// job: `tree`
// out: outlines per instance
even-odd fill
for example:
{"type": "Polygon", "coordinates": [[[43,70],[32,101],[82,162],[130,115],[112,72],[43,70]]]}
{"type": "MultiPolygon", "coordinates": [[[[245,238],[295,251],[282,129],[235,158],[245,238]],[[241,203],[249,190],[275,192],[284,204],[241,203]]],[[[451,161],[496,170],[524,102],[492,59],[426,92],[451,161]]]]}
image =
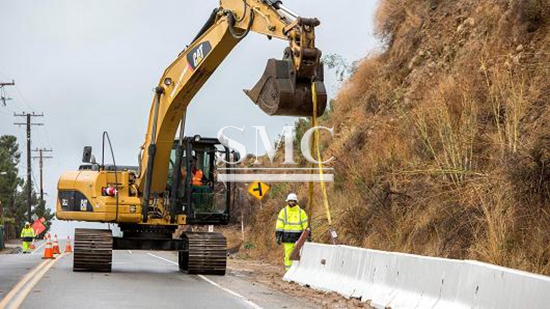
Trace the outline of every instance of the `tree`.
{"type": "Polygon", "coordinates": [[[9,135],[0,136],[0,201],[2,206],[0,208],[0,219],[2,224],[5,220],[4,217],[10,218],[9,216],[12,212],[12,208],[14,207],[17,193],[17,188],[23,183],[22,179],[18,177],[18,165],[20,161],[20,155],[16,137],[9,135]]]}
{"type": "Polygon", "coordinates": [[[351,76],[356,72],[358,63],[357,61],[350,63],[342,56],[338,54],[329,54],[322,57],[322,61],[330,71],[334,69],[337,81],[341,82],[345,80],[351,76]]]}
{"type": "MultiPolygon", "coordinates": [[[[28,183],[24,183],[20,190],[17,190],[15,197],[15,202],[12,207],[8,208],[10,212],[9,216],[15,219],[15,225],[17,231],[23,228],[24,224],[27,220],[27,213],[28,209],[27,198],[27,191],[28,183]]],[[[31,190],[31,216],[34,212],[32,209],[36,209],[39,204],[39,200],[35,191],[32,187],[31,190]]]]}
{"type": "MultiPolygon", "coordinates": [[[[11,226],[12,236],[17,236],[27,219],[27,190],[28,184],[24,182],[22,178],[18,177],[20,159],[19,146],[15,136],[5,135],[0,137],[0,224],[6,224],[11,226]]],[[[31,198],[32,213],[39,218],[46,218],[45,226],[49,229],[49,222],[53,217],[51,210],[47,208],[45,202],[38,199],[35,191],[32,187],[31,198]]]]}
{"type": "Polygon", "coordinates": [[[17,188],[23,183],[22,179],[18,177],[18,165],[20,161],[20,155],[17,140],[15,136],[5,135],[0,137],[0,219],[0,224],[5,225],[7,237],[16,237],[18,233],[16,229],[17,225],[15,219],[12,215],[15,208],[17,195],[17,188]]]}

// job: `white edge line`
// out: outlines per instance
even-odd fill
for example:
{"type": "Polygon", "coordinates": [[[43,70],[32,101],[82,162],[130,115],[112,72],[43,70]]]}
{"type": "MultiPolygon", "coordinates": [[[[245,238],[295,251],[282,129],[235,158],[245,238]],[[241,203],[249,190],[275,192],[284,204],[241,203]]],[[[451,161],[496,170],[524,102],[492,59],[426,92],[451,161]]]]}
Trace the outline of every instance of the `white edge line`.
{"type": "Polygon", "coordinates": [[[263,309],[262,307],[249,300],[243,296],[218,284],[202,275],[197,275],[198,277],[215,286],[233,295],[238,298],[239,298],[252,308],[259,309],[263,309]]]}
{"type": "MultiPolygon", "coordinates": [[[[218,284],[202,275],[197,275],[198,277],[211,284],[238,298],[245,302],[248,305],[253,308],[258,309],[263,309],[262,307],[249,300],[240,294],[237,293],[218,284]]],[[[165,261],[175,265],[176,265],[180,266],[175,262],[171,260],[161,257],[151,253],[146,253],[149,255],[165,261]]]]}

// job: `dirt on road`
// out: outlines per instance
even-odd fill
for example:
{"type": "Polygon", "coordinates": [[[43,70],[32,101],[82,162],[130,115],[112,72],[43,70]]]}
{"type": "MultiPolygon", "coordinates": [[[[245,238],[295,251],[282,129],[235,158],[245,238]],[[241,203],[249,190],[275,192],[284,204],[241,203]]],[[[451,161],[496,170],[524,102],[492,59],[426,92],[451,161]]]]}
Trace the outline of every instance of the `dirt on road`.
{"type": "Polygon", "coordinates": [[[21,247],[21,241],[19,240],[8,240],[4,242],[5,248],[2,250],[0,250],[0,254],[14,254],[18,253],[22,250],[21,247]]]}
{"type": "Polygon", "coordinates": [[[335,293],[328,293],[319,291],[293,283],[286,282],[282,279],[285,273],[283,265],[276,265],[256,260],[242,258],[237,255],[231,255],[228,260],[228,273],[236,276],[245,277],[252,282],[256,282],[270,287],[289,294],[295,297],[307,300],[312,303],[322,308],[373,308],[366,303],[363,303],[356,299],[347,299],[335,293]]]}

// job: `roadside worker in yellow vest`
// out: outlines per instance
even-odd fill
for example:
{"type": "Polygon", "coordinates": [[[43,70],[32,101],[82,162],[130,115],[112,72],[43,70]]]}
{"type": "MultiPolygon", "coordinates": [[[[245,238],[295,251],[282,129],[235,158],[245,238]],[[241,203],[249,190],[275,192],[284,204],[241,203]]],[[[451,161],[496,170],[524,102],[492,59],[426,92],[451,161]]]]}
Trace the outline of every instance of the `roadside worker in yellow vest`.
{"type": "Polygon", "coordinates": [[[22,229],[20,237],[22,238],[22,241],[23,253],[30,253],[31,250],[29,248],[30,244],[33,240],[35,236],[34,231],[30,226],[30,222],[26,222],[24,228],[22,229]]]}
{"type": "Polygon", "coordinates": [[[292,263],[289,258],[295,246],[296,240],[297,242],[303,231],[308,228],[308,218],[306,212],[300,208],[300,207],[297,203],[298,199],[296,193],[290,193],[286,200],[287,204],[279,213],[276,224],[276,239],[278,246],[283,242],[284,252],[284,262],[286,270],[287,270],[291,267],[292,263]]]}

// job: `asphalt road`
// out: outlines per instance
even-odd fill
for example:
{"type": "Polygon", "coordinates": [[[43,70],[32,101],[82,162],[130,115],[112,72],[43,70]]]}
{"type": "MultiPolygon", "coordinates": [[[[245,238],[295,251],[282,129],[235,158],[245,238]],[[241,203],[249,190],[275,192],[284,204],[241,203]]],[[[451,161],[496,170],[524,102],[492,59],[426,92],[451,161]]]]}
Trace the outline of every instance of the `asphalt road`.
{"type": "MultiPolygon", "coordinates": [[[[114,251],[112,273],[84,273],[72,271],[72,254],[66,254],[54,260],[41,260],[41,249],[39,254],[29,255],[17,254],[0,256],[0,299],[9,296],[10,302],[4,305],[8,308],[134,308],[314,308],[313,305],[262,285],[250,282],[245,278],[230,271],[227,276],[202,276],[190,275],[179,272],[175,254],[171,252],[129,251],[114,251]],[[28,281],[21,285],[21,280],[28,281]]],[[[64,243],[60,242],[60,247],[64,249],[64,243]]]]}
{"type": "Polygon", "coordinates": [[[0,300],[4,298],[9,291],[32,269],[42,261],[41,257],[42,249],[42,241],[34,243],[39,249],[30,254],[0,254],[0,300]]]}

